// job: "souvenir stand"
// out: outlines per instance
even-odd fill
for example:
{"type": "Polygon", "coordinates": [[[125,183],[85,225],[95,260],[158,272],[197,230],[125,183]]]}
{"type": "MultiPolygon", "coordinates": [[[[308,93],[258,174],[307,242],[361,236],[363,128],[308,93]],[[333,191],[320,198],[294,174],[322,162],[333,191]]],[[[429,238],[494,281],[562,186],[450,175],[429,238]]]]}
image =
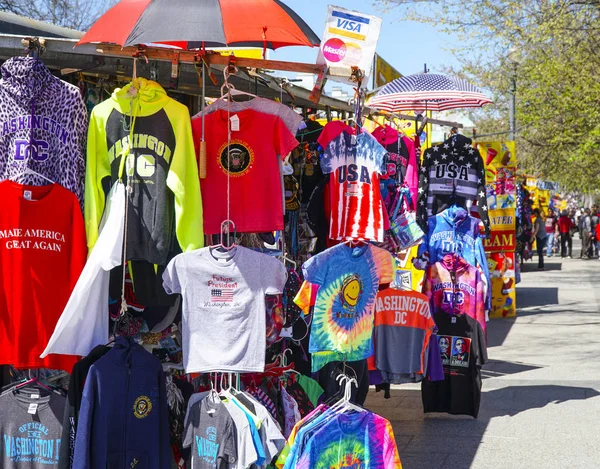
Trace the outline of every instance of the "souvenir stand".
{"type": "MultiPolygon", "coordinates": [[[[388,151],[361,127],[362,95],[358,90],[352,107],[323,96],[311,105],[303,91],[260,70],[306,71],[326,75],[323,66],[220,56],[202,45],[195,51],[99,44],[72,49],[73,40],[1,36],[9,53],[2,67],[1,98],[7,111],[2,130],[3,148],[12,149],[0,159],[0,197],[11,202],[0,209],[0,295],[3,319],[0,361],[10,369],[0,400],[0,429],[5,436],[2,468],[28,468],[39,459],[58,467],[248,467],[315,467],[321,464],[363,464],[367,456],[375,467],[401,467],[390,422],[362,407],[369,382],[366,358],[373,354],[373,322],[380,284],[392,284],[397,271],[392,253],[373,244],[391,241],[379,180],[395,164],[400,178],[402,160],[387,158],[388,151]],[[313,108],[329,106],[347,112],[355,109],[353,126],[333,121],[323,128],[284,103],[298,100],[313,108]],[[351,214],[331,228],[333,214],[351,214]],[[49,71],[58,68],[76,87],[49,71]]],[[[274,47],[269,27],[251,45],[274,47]]],[[[414,180],[416,156],[407,139],[396,145],[406,146],[414,180]]],[[[412,309],[425,317],[426,303],[412,309]]],[[[391,203],[397,193],[389,182],[391,203]]]]}

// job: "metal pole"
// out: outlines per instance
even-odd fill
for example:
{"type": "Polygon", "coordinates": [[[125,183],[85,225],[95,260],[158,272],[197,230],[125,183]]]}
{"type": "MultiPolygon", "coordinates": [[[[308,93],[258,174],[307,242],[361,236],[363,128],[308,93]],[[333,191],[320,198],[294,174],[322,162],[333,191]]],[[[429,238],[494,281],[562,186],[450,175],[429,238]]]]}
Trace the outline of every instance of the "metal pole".
{"type": "Polygon", "coordinates": [[[511,76],[511,88],[510,93],[511,95],[509,111],[510,129],[509,140],[513,141],[515,140],[516,126],[516,90],[517,92],[516,83],[516,71],[517,65],[515,62],[513,65],[513,72],[511,76]]]}

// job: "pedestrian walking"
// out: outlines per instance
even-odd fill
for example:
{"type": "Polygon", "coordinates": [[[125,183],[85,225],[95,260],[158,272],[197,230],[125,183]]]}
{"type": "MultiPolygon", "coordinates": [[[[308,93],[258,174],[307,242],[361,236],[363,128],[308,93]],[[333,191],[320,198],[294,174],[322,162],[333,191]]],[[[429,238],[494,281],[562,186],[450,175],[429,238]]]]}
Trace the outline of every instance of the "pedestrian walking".
{"type": "Polygon", "coordinates": [[[579,220],[579,235],[582,242],[582,246],[580,255],[580,259],[589,259],[589,253],[591,245],[592,235],[592,230],[591,211],[589,208],[585,208],[585,209],[579,220]]]}
{"type": "Polygon", "coordinates": [[[574,230],[575,226],[572,219],[567,210],[564,210],[561,215],[558,221],[558,227],[560,239],[561,247],[561,257],[563,258],[567,257],[572,259],[572,231],[574,230]]]}
{"type": "MultiPolygon", "coordinates": [[[[597,252],[600,251],[600,222],[596,224],[595,229],[595,238],[596,248],[597,252]]],[[[600,261],[600,254],[598,258],[600,261]]],[[[599,213],[599,218],[600,216],[600,211],[599,213]]]]}
{"type": "Polygon", "coordinates": [[[534,225],[534,229],[533,233],[532,238],[535,238],[537,251],[538,255],[538,270],[543,272],[544,268],[544,249],[546,246],[547,235],[545,227],[545,221],[542,213],[540,209],[536,208],[533,213],[536,218],[534,225]]]}
{"type": "Polygon", "coordinates": [[[547,235],[546,240],[546,253],[547,257],[552,257],[553,253],[554,240],[557,229],[557,218],[553,210],[549,208],[548,215],[545,221],[545,230],[547,235]]]}
{"type": "Polygon", "coordinates": [[[590,257],[598,257],[599,255],[598,242],[599,244],[598,238],[596,235],[596,228],[600,222],[599,213],[599,209],[594,206],[591,213],[591,230],[590,253],[590,257]]]}

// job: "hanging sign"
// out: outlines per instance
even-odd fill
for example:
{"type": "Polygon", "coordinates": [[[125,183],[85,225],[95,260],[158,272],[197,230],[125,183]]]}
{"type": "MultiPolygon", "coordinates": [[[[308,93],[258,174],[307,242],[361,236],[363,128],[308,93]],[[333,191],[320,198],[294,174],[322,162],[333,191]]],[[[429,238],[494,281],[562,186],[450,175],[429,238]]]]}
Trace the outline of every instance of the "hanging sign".
{"type": "Polygon", "coordinates": [[[327,64],[329,68],[329,75],[340,81],[352,82],[350,79],[353,65],[364,72],[364,83],[371,74],[375,52],[381,28],[382,18],[334,6],[329,5],[326,23],[317,63],[322,64],[327,64]]]}
{"type": "Polygon", "coordinates": [[[490,313],[490,318],[513,317],[516,315],[516,299],[515,264],[515,252],[498,252],[496,253],[487,253],[487,258],[492,284],[492,309],[490,313]]]}
{"type": "Polygon", "coordinates": [[[375,54],[375,60],[374,83],[374,88],[378,88],[394,80],[394,79],[401,78],[402,74],[398,71],[388,62],[382,58],[379,54],[375,54]]]}

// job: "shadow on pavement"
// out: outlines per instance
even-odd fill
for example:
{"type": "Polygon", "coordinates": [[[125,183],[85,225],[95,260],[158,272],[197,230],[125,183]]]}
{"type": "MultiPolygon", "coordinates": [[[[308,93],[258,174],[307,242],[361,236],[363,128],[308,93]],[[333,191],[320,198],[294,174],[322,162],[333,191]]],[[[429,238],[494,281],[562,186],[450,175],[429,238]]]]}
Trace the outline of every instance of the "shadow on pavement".
{"type": "MultiPolygon", "coordinates": [[[[391,421],[402,463],[404,469],[469,469],[477,452],[484,443],[484,435],[491,420],[498,417],[514,416],[526,411],[575,400],[586,400],[600,395],[598,391],[591,388],[550,385],[540,386],[512,386],[483,392],[478,420],[468,416],[454,416],[446,414],[424,414],[419,390],[392,389],[390,399],[383,399],[383,393],[375,393],[371,388],[366,407],[391,421]]],[[[518,437],[516,433],[506,437],[518,437]]]]}
{"type": "MultiPolygon", "coordinates": [[[[492,319],[488,326],[488,347],[495,347],[503,345],[504,341],[508,335],[515,322],[515,318],[499,318],[495,319],[492,319]]],[[[517,287],[517,299],[519,290],[517,287]]]]}
{"type": "MultiPolygon", "coordinates": [[[[533,262],[528,262],[523,265],[522,273],[528,273],[537,272],[538,270],[537,258],[535,258],[533,262]]],[[[546,259],[544,259],[545,262],[544,267],[544,271],[562,271],[562,263],[554,263],[550,262],[546,259]]]]}
{"type": "Polygon", "coordinates": [[[496,378],[542,368],[542,367],[534,365],[516,362],[508,362],[500,360],[493,360],[489,360],[482,370],[482,379],[496,378]]]}
{"type": "Polygon", "coordinates": [[[527,315],[528,311],[522,311],[523,308],[527,308],[542,307],[552,305],[559,305],[558,292],[558,288],[554,287],[547,288],[539,287],[532,288],[528,287],[518,287],[516,296],[517,312],[517,317],[527,315]]]}

